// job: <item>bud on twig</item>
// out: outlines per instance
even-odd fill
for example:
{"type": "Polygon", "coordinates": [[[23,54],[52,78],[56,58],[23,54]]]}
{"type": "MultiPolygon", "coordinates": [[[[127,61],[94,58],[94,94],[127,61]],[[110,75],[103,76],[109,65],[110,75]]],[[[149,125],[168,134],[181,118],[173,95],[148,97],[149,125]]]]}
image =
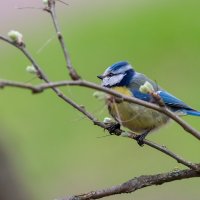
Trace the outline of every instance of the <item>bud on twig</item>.
{"type": "Polygon", "coordinates": [[[164,107],[165,105],[165,104],[159,94],[159,91],[155,92],[155,91],[152,85],[147,80],[141,87],[140,85],[139,91],[143,93],[150,94],[153,99],[152,103],[153,101],[154,103],[156,102],[159,106],[164,107]]]}
{"type": "Polygon", "coordinates": [[[23,36],[20,32],[13,30],[12,30],[8,32],[8,36],[13,42],[17,42],[16,43],[21,45],[22,43],[23,45],[23,36]]]}
{"type": "Polygon", "coordinates": [[[106,97],[105,93],[97,91],[93,93],[93,95],[96,99],[100,100],[104,100],[106,97]]]}
{"type": "Polygon", "coordinates": [[[103,121],[103,123],[108,124],[114,123],[113,122],[113,120],[111,118],[107,117],[105,117],[103,121]]]}
{"type": "Polygon", "coordinates": [[[43,4],[48,4],[49,2],[49,0],[42,0],[43,4]]]}
{"type": "Polygon", "coordinates": [[[147,80],[141,87],[140,85],[139,91],[143,93],[153,93],[154,91],[154,89],[152,85],[151,86],[151,82],[150,84],[147,80]]]}
{"type": "Polygon", "coordinates": [[[27,72],[33,74],[37,74],[37,71],[33,65],[29,66],[27,66],[26,69],[27,72]]]}

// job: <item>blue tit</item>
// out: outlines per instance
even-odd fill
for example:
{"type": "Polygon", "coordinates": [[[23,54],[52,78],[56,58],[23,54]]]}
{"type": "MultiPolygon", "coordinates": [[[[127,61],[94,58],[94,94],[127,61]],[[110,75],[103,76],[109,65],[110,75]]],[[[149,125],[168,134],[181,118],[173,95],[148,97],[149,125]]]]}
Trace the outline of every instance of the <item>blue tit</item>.
{"type": "MultiPolygon", "coordinates": [[[[195,110],[180,100],[163,89],[150,79],[143,74],[136,72],[128,62],[122,61],[124,62],[118,62],[107,68],[103,74],[96,77],[102,80],[102,86],[105,87],[110,88],[124,95],[131,96],[147,102],[153,102],[152,96],[147,93],[142,93],[139,88],[146,83],[144,82],[149,82],[152,86],[154,91],[160,96],[167,108],[178,115],[187,115],[200,116],[200,112],[195,110]]],[[[159,112],[149,108],[136,104],[123,101],[117,101],[112,95],[107,95],[106,99],[106,103],[108,107],[109,112],[114,119],[118,122],[118,125],[121,125],[137,133],[137,140],[139,145],[143,145],[143,141],[147,134],[155,130],[165,124],[170,120],[169,117],[159,112]]]]}

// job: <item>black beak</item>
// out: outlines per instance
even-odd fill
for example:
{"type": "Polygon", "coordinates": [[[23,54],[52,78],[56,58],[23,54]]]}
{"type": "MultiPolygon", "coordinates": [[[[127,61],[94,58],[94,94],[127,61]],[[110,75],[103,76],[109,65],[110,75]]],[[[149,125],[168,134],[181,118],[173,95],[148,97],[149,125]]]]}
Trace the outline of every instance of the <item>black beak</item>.
{"type": "Polygon", "coordinates": [[[102,80],[104,78],[103,75],[98,75],[97,77],[102,80]]]}

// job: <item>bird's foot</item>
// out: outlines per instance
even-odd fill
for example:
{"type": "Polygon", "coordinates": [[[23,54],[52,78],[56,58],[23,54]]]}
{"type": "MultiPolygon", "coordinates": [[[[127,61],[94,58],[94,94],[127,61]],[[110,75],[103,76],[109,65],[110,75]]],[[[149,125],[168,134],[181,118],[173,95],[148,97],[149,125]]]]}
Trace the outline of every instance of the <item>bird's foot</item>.
{"type": "Polygon", "coordinates": [[[135,139],[137,140],[137,142],[140,146],[144,146],[144,140],[146,136],[147,136],[150,131],[151,130],[148,130],[146,131],[140,135],[137,135],[135,139]]]}
{"type": "Polygon", "coordinates": [[[118,129],[120,129],[120,124],[118,123],[114,123],[110,125],[109,126],[107,129],[110,134],[113,135],[113,132],[115,135],[115,131],[118,129]]]}
{"type": "Polygon", "coordinates": [[[143,146],[144,146],[144,138],[146,138],[142,135],[144,134],[140,135],[137,135],[136,138],[138,145],[143,146]]]}

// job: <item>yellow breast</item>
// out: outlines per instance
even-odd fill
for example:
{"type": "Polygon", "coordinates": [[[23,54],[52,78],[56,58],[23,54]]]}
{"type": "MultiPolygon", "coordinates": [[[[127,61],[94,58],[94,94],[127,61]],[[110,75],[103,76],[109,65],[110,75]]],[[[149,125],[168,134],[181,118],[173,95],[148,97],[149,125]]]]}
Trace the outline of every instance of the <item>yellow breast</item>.
{"type": "MultiPolygon", "coordinates": [[[[169,118],[161,113],[158,112],[154,110],[136,104],[123,101],[124,102],[119,102],[115,101],[114,97],[110,96],[109,95],[107,102],[110,113],[119,123],[133,131],[140,133],[143,133],[145,130],[152,129],[156,128],[164,124],[168,121],[169,118]]],[[[129,96],[133,96],[131,91],[128,88],[124,87],[114,87],[112,89],[124,95],[129,96]]]]}
{"type": "Polygon", "coordinates": [[[124,95],[128,96],[132,96],[132,94],[130,90],[126,87],[113,87],[112,89],[124,95]]]}

